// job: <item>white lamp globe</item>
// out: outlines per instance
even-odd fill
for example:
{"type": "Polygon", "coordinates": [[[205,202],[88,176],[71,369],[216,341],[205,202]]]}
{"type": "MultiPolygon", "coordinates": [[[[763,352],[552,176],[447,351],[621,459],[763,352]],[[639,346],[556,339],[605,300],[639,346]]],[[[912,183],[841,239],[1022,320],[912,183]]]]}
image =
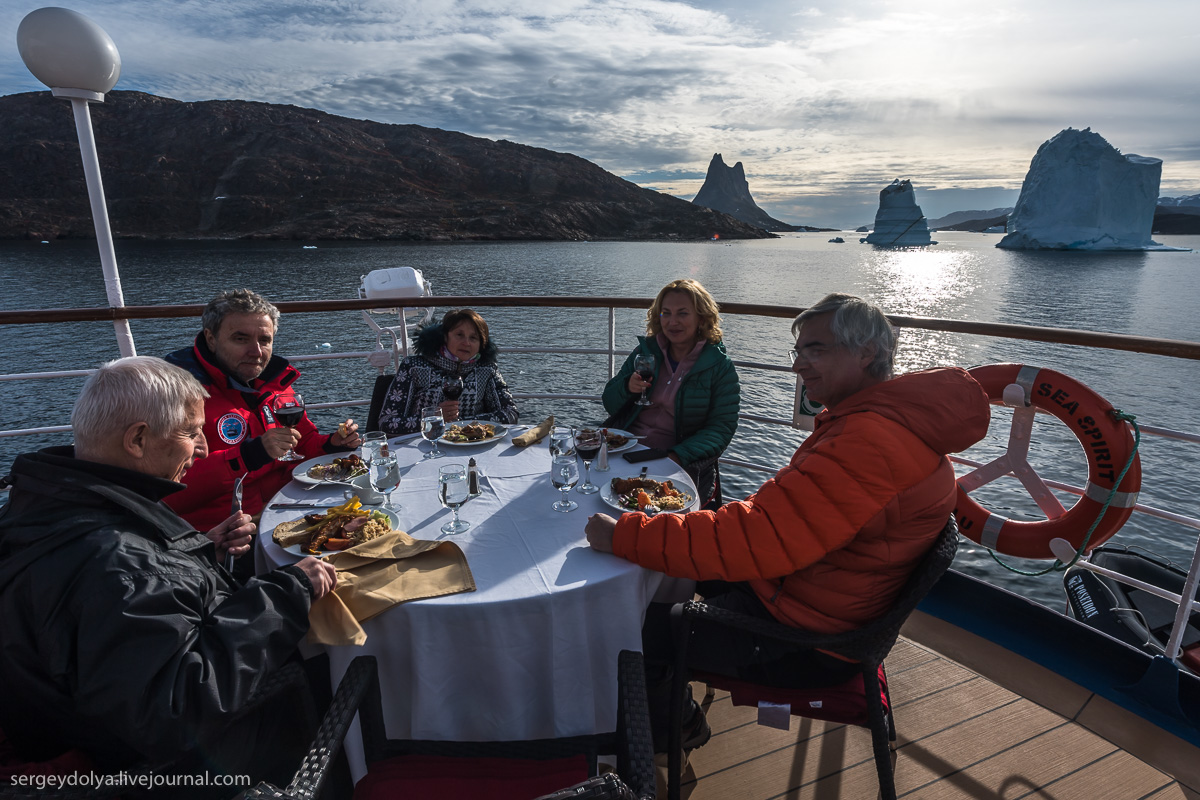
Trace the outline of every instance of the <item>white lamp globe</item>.
{"type": "Polygon", "coordinates": [[[17,33],[18,50],[26,66],[35,77],[50,88],[78,89],[103,94],[113,88],[120,76],[121,60],[114,42],[98,24],[86,16],[65,8],[47,7],[30,12],[20,23],[17,33]]]}

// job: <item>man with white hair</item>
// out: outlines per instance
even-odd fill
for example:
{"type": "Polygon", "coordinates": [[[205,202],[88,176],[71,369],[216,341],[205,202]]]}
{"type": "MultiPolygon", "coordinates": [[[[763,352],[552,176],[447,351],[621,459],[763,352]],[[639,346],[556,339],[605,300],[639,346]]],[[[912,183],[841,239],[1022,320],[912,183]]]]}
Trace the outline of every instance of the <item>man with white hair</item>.
{"type": "MultiPolygon", "coordinates": [[[[256,577],[240,587],[217,563],[215,543],[169,509],[162,500],[184,487],[178,481],[206,449],[203,427],[205,391],[189,373],[157,358],[133,357],[106,363],[88,379],[71,413],[75,445],[19,455],[4,483],[12,486],[8,503],[0,512],[0,677],[0,726],[26,761],[46,760],[71,749],[82,750],[105,772],[140,763],[187,763],[192,771],[206,770],[288,781],[297,734],[284,729],[276,743],[289,754],[263,759],[260,744],[285,718],[251,712],[231,723],[267,676],[291,658],[307,630],[309,605],[333,589],[336,579],[333,567],[314,558],[256,577]]],[[[253,527],[247,515],[235,514],[221,524],[236,536],[253,527]]],[[[175,786],[166,796],[186,796],[175,786]]]]}
{"type": "Polygon", "coordinates": [[[167,503],[196,527],[207,530],[225,517],[236,479],[243,477],[243,509],[257,516],[274,495],[291,480],[294,463],[277,460],[291,449],[307,458],[357,448],[361,443],[356,424],[348,418],[332,434],[322,435],[305,415],[293,428],[278,424],[271,411],[274,399],[293,395],[300,372],[273,351],[280,313],[276,307],[254,291],[240,289],[221,293],[207,305],[202,316],[202,329],[192,345],[167,355],[166,360],[189,371],[207,389],[204,430],[210,449],[209,456],[190,468],[182,480],[187,489],[172,496],[167,503]]]}
{"type": "MultiPolygon", "coordinates": [[[[893,375],[896,333],[880,308],[851,295],[833,293],[799,315],[793,323],[792,369],[802,377],[810,399],[826,407],[815,419],[816,429],[799,447],[788,464],[746,500],[729,503],[715,511],[655,515],[592,516],[585,529],[591,546],[676,577],[700,580],[698,590],[711,604],[816,632],[837,633],[855,629],[885,613],[946,524],[955,506],[955,475],[946,455],[968,448],[987,434],[990,410],[986,393],[968,373],[956,367],[893,375]]],[[[812,688],[840,684],[858,671],[858,665],[820,652],[797,653],[731,629],[698,628],[689,647],[689,663],[696,669],[786,688],[812,688]]],[[[659,748],[665,740],[673,644],[667,607],[651,606],[643,632],[652,720],[659,748]]],[[[684,749],[706,742],[710,731],[695,703],[684,727],[684,749]]]]}

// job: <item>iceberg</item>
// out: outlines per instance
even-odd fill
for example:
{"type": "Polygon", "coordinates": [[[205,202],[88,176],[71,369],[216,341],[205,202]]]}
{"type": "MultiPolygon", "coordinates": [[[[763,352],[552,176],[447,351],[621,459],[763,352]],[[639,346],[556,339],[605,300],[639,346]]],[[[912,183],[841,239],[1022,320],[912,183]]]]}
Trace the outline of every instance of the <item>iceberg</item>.
{"type": "Polygon", "coordinates": [[[910,181],[897,179],[880,191],[880,204],[875,219],[874,230],[860,241],[875,245],[901,247],[937,244],[930,237],[930,232],[925,218],[915,199],[915,193],[910,181]]]}
{"type": "Polygon", "coordinates": [[[1088,129],[1067,128],[1041,145],[1033,158],[1015,208],[1008,221],[1008,234],[995,246],[1010,249],[1092,250],[1176,250],[1181,248],[1164,247],[1150,239],[1163,162],[1159,159],[1131,154],[1123,155],[1100,135],[1088,129]]]}

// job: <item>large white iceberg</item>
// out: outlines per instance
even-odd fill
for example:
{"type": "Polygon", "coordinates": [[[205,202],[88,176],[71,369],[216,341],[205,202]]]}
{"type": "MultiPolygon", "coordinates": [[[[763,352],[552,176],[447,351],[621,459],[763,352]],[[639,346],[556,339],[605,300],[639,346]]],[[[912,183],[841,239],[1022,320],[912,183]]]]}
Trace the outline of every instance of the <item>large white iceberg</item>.
{"type": "Polygon", "coordinates": [[[915,193],[910,181],[897,179],[880,191],[880,203],[875,220],[874,229],[863,241],[875,245],[900,247],[936,244],[931,238],[927,222],[915,199],[915,193]]]}
{"type": "Polygon", "coordinates": [[[1067,128],[1040,146],[1032,161],[1015,208],[1007,223],[1008,234],[995,246],[1011,249],[1093,250],[1173,250],[1150,240],[1161,175],[1161,159],[1121,153],[1096,132],[1067,128]]]}

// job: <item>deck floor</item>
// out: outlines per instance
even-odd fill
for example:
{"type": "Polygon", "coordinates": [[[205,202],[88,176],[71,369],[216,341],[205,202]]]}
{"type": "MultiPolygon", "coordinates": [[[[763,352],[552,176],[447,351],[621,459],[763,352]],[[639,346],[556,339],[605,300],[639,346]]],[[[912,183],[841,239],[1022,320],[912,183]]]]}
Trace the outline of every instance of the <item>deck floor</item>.
{"type": "MultiPolygon", "coordinates": [[[[896,772],[897,794],[913,800],[968,798],[979,800],[1034,798],[1041,800],[1200,800],[1200,796],[1079,725],[994,684],[962,666],[903,638],[886,661],[898,734],[896,772]]],[[[682,787],[691,800],[772,800],[785,798],[865,800],[877,797],[877,779],[867,729],[793,717],[790,732],[757,725],[755,709],[733,706],[726,692],[718,692],[705,706],[714,735],[709,743],[691,754],[690,769],[697,778],[682,787]]],[[[697,698],[703,701],[703,686],[696,685],[697,698]]]]}

